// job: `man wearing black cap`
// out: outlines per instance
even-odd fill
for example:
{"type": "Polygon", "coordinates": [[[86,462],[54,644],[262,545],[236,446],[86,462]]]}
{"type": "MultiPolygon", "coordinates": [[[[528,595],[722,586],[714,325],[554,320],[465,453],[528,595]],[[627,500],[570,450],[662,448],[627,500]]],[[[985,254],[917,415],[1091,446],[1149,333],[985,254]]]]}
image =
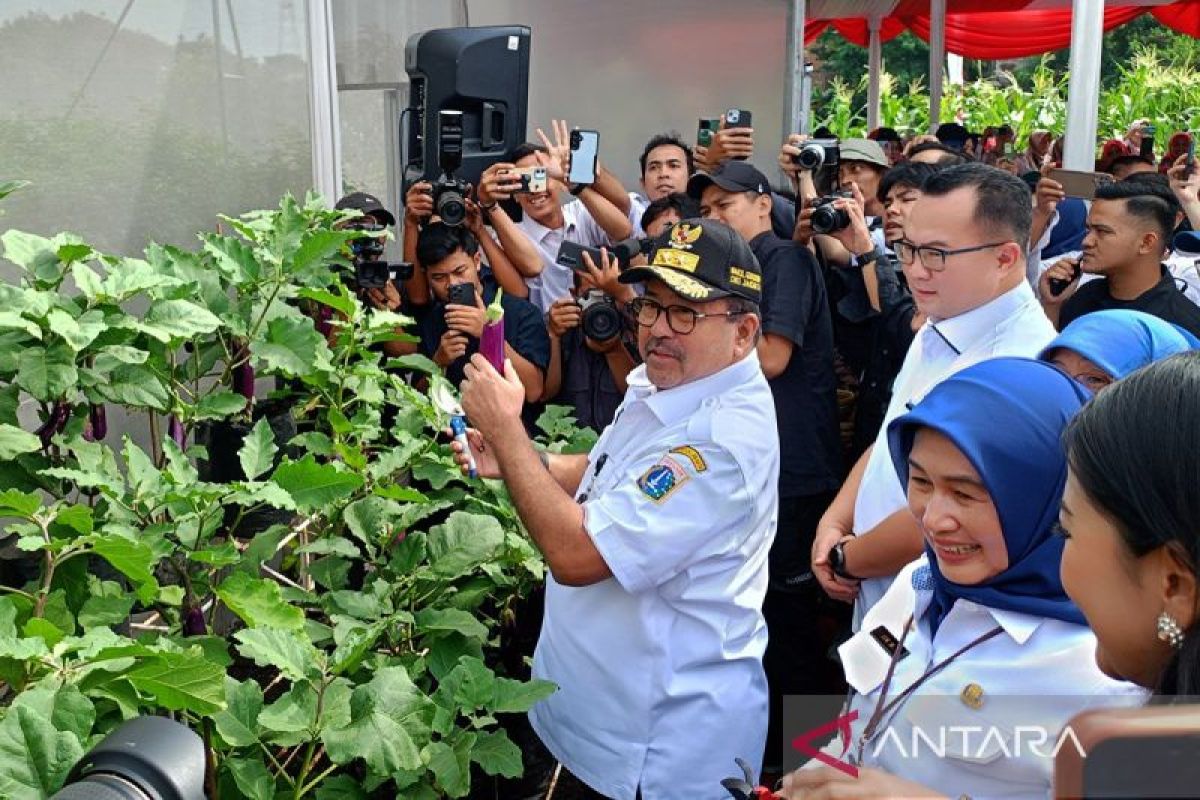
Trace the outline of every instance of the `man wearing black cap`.
{"type": "Polygon", "coordinates": [[[783,695],[839,693],[837,670],[824,654],[817,617],[825,603],[810,566],[810,551],[817,524],[840,484],[841,458],[830,309],[819,266],[810,251],[798,243],[777,237],[772,231],[770,209],[772,202],[766,177],[748,162],[723,161],[711,174],[697,173],[689,180],[688,193],[700,201],[702,216],[724,222],[748,242],[762,269],[763,287],[761,306],[763,335],[757,350],[773,396],[780,443],[780,511],[778,532],[770,553],[770,583],[763,611],[771,634],[764,662],[771,691],[771,716],[766,765],[779,766],[782,753],[781,724],[783,695]]]}
{"type": "MultiPolygon", "coordinates": [[[[396,221],[392,213],[387,210],[378,198],[366,192],[355,192],[341,198],[333,207],[337,210],[356,210],[362,213],[364,217],[350,221],[350,226],[370,231],[378,231],[381,241],[386,228],[394,226],[396,221]]],[[[366,299],[377,308],[392,311],[399,311],[404,303],[400,290],[392,281],[388,281],[382,288],[368,288],[365,293],[366,299]]],[[[411,296],[424,297],[427,289],[422,275],[419,279],[413,272],[405,282],[411,296]],[[419,280],[419,285],[407,285],[407,282],[419,280]]],[[[383,254],[380,249],[379,252],[363,256],[368,260],[379,260],[383,254]]],[[[412,348],[404,348],[406,352],[412,348]]],[[[392,355],[400,355],[399,351],[392,355]]]]}
{"type": "MultiPolygon", "coordinates": [[[[768,582],[767,561],[777,515],[778,445],[774,410],[755,347],[760,331],[761,271],[747,244],[728,227],[709,219],[676,223],[646,265],[625,271],[622,282],[644,282],[645,293],[630,303],[644,364],[630,373],[625,401],[588,456],[538,453],[519,422],[524,392],[513,369],[500,376],[482,357],[473,358],[461,387],[472,457],[480,476],[503,478],[520,517],[549,566],[543,623],[532,674],[557,683],[559,691],[534,706],[529,715],[536,733],[563,766],[556,790],[570,796],[619,798],[715,797],[736,756],[757,765],[765,741],[768,690],[761,662],[768,635],[760,609],[768,582]]],[[[466,471],[469,456],[456,446],[456,461],[466,471]]]]}

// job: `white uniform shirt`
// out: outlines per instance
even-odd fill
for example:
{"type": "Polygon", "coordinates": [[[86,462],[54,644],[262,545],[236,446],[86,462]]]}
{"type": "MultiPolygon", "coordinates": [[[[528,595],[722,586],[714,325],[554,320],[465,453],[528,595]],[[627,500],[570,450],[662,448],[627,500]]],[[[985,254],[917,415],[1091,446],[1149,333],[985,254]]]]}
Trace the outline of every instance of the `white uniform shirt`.
{"type": "Polygon", "coordinates": [[[547,576],[544,621],[534,660],[534,676],[556,682],[561,689],[528,712],[535,731],[556,758],[599,793],[621,800],[633,800],[639,785],[644,798],[727,798],[719,780],[738,773],[735,756],[757,765],[765,746],[769,694],[761,661],[768,637],[761,611],[768,580],[767,557],[777,524],[779,455],[774,406],[756,354],[710,376],[666,391],[655,391],[641,366],[629,374],[627,394],[614,420],[594,446],[576,499],[584,505],[586,527],[614,577],[586,587],[565,587],[547,576]]]}
{"type": "Polygon", "coordinates": [[[559,265],[556,261],[559,249],[565,240],[592,247],[610,246],[609,237],[594,219],[580,200],[574,199],[562,206],[564,223],[561,229],[549,229],[526,215],[517,225],[533,242],[541,257],[543,268],[539,276],[525,279],[530,291],[529,300],[545,314],[555,301],[570,296],[573,285],[573,272],[571,268],[559,265]]]}
{"type": "MultiPolygon", "coordinates": [[[[935,322],[928,320],[917,333],[894,384],[893,395],[869,458],[855,502],[854,533],[859,534],[869,531],[888,517],[907,507],[905,490],[896,474],[887,440],[887,425],[918,402],[936,385],[949,376],[975,363],[1000,356],[1023,356],[1034,358],[1057,334],[1027,283],[1023,283],[982,306],[952,318],[935,322]]],[[[854,630],[858,630],[862,616],[886,591],[892,580],[888,577],[862,580],[854,614],[854,630]]]]}
{"type": "MultiPolygon", "coordinates": [[[[956,600],[931,641],[929,622],[922,619],[933,594],[927,575],[925,555],[905,568],[882,599],[866,614],[862,630],[839,648],[848,681],[856,690],[848,710],[859,714],[851,724],[850,751],[843,756],[841,741],[834,740],[823,751],[848,763],[857,763],[860,739],[876,709],[892,653],[872,633],[882,626],[899,641],[910,616],[917,620],[902,644],[909,654],[898,660],[884,706],[935,666],[998,625],[1003,632],[963,653],[884,716],[875,736],[863,746],[861,766],[875,767],[953,797],[988,798],[1050,797],[1054,750],[1069,719],[1086,708],[1141,705],[1147,693],[1138,687],[1106,677],[1095,663],[1096,638],[1088,627],[1055,619],[987,607],[964,599],[956,600]],[[1039,745],[1040,731],[1046,732],[1047,740],[1039,745]]],[[[1075,746],[1065,738],[1062,747],[1075,746]]]]}

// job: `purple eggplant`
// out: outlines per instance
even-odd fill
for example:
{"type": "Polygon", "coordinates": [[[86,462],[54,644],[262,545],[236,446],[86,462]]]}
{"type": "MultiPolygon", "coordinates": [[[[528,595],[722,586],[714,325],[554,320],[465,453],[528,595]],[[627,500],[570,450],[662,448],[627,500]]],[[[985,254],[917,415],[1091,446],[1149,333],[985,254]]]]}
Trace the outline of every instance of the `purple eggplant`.
{"type": "Polygon", "coordinates": [[[171,415],[168,421],[168,435],[182,451],[186,446],[186,432],[183,426],[175,416],[171,415]]]}
{"type": "Polygon", "coordinates": [[[107,435],[106,409],[103,403],[91,404],[89,409],[88,426],[92,438],[89,440],[94,441],[103,440],[107,435]]]}
{"type": "Polygon", "coordinates": [[[331,307],[323,305],[319,305],[316,310],[316,315],[314,322],[316,329],[324,338],[328,339],[333,330],[332,320],[334,311],[331,307]]]}
{"type": "Polygon", "coordinates": [[[72,407],[64,401],[56,401],[46,421],[39,427],[35,433],[40,439],[44,449],[49,447],[54,436],[62,431],[70,417],[72,407]]]}
{"type": "Polygon", "coordinates": [[[203,611],[200,607],[190,606],[185,606],[183,610],[182,623],[182,631],[185,636],[190,636],[205,635],[207,632],[203,611]]]}
{"type": "Polygon", "coordinates": [[[248,357],[241,363],[234,367],[232,375],[232,382],[233,390],[243,396],[249,401],[253,400],[255,392],[255,369],[251,366],[248,357]]]}
{"type": "Polygon", "coordinates": [[[498,289],[495,298],[486,310],[486,318],[479,344],[479,351],[498,372],[503,374],[505,362],[504,313],[501,304],[503,289],[498,289]]]}

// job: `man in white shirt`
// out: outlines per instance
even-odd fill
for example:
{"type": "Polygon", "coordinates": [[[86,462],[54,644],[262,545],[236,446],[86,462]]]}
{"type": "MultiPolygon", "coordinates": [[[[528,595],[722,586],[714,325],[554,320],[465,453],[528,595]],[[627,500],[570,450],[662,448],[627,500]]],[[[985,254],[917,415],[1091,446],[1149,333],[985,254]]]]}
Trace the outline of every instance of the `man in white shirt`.
{"type": "Polygon", "coordinates": [[[930,318],[917,334],[896,380],[893,395],[876,443],[861,457],[819,525],[812,552],[814,571],[827,593],[838,599],[855,602],[855,630],[868,609],[884,594],[896,574],[922,552],[922,536],[906,505],[904,489],[895,474],[886,436],[887,425],[943,379],[971,364],[1001,355],[1034,356],[1057,334],[1025,278],[1025,250],[1030,234],[1032,205],[1029,187],[1016,177],[990,166],[973,163],[948,168],[930,178],[905,223],[905,238],[894,244],[918,308],[930,318]]]}
{"type": "Polygon", "coordinates": [[[525,276],[530,290],[529,300],[546,313],[555,301],[572,296],[573,274],[571,269],[557,263],[557,254],[564,240],[592,247],[609,246],[630,237],[633,229],[625,213],[612,204],[597,187],[611,178],[597,166],[597,184],[566,185],[565,178],[569,165],[569,148],[565,128],[561,131],[563,140],[549,147],[527,143],[516,148],[508,159],[518,167],[546,166],[549,175],[547,191],[513,195],[525,215],[518,226],[533,242],[541,257],[540,273],[525,276]],[[576,197],[564,203],[560,197],[566,190],[576,197]]]}
{"type": "MultiPolygon", "coordinates": [[[[756,764],[763,751],[767,722],[767,684],[761,661],[768,636],[760,609],[768,583],[767,556],[777,527],[779,452],[772,396],[754,348],[760,332],[761,271],[747,244],[728,227],[712,220],[687,220],[674,226],[647,266],[625,271],[622,282],[645,281],[645,293],[631,303],[644,364],[629,375],[625,400],[589,455],[538,454],[519,419],[523,389],[511,367],[502,377],[481,358],[473,359],[462,388],[462,405],[474,428],[468,434],[479,475],[503,478],[520,517],[549,565],[544,620],[534,660],[533,676],[554,681],[560,690],[529,711],[534,731],[563,766],[558,789],[617,800],[718,797],[736,756],[756,764]]],[[[469,458],[456,443],[456,460],[465,469],[469,458]]]]}

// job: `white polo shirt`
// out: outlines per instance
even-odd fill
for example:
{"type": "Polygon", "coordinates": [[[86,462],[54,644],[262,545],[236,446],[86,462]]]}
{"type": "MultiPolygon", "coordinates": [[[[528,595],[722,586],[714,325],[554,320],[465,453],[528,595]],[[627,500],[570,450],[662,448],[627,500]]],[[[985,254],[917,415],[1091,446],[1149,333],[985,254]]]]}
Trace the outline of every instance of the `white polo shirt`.
{"type": "Polygon", "coordinates": [[[547,228],[527,215],[517,225],[533,242],[541,257],[543,268],[539,276],[525,279],[530,291],[529,300],[545,314],[556,300],[570,296],[573,285],[573,272],[570,268],[559,265],[556,261],[559,249],[565,240],[592,247],[607,246],[611,244],[607,235],[594,219],[580,200],[574,199],[562,206],[563,227],[556,229],[547,228]]]}
{"type": "Polygon", "coordinates": [[[761,610],[768,582],[767,557],[777,524],[779,454],[773,401],[755,353],[711,376],[661,392],[652,387],[642,365],[629,374],[627,394],[614,420],[594,446],[576,499],[585,507],[585,526],[614,577],[586,587],[566,587],[547,577],[544,621],[534,660],[534,676],[556,682],[561,689],[528,712],[534,728],[554,756],[595,790],[618,800],[633,800],[639,787],[644,798],[719,798],[727,795],[719,780],[739,773],[735,756],[757,765],[764,750],[768,709],[767,683],[761,662],[768,636],[761,610]]]}
{"type": "MultiPolygon", "coordinates": [[[[889,423],[922,399],[933,387],[952,374],[980,361],[1003,356],[1022,356],[1034,358],[1057,334],[1028,284],[1022,281],[1018,286],[984,305],[949,319],[926,322],[917,333],[894,384],[893,395],[870,455],[855,502],[854,532],[860,535],[870,530],[897,511],[907,508],[906,492],[895,471],[888,445],[887,430],[889,423]]],[[[854,612],[854,630],[858,630],[863,616],[886,592],[893,577],[862,580],[854,612]]]]}

